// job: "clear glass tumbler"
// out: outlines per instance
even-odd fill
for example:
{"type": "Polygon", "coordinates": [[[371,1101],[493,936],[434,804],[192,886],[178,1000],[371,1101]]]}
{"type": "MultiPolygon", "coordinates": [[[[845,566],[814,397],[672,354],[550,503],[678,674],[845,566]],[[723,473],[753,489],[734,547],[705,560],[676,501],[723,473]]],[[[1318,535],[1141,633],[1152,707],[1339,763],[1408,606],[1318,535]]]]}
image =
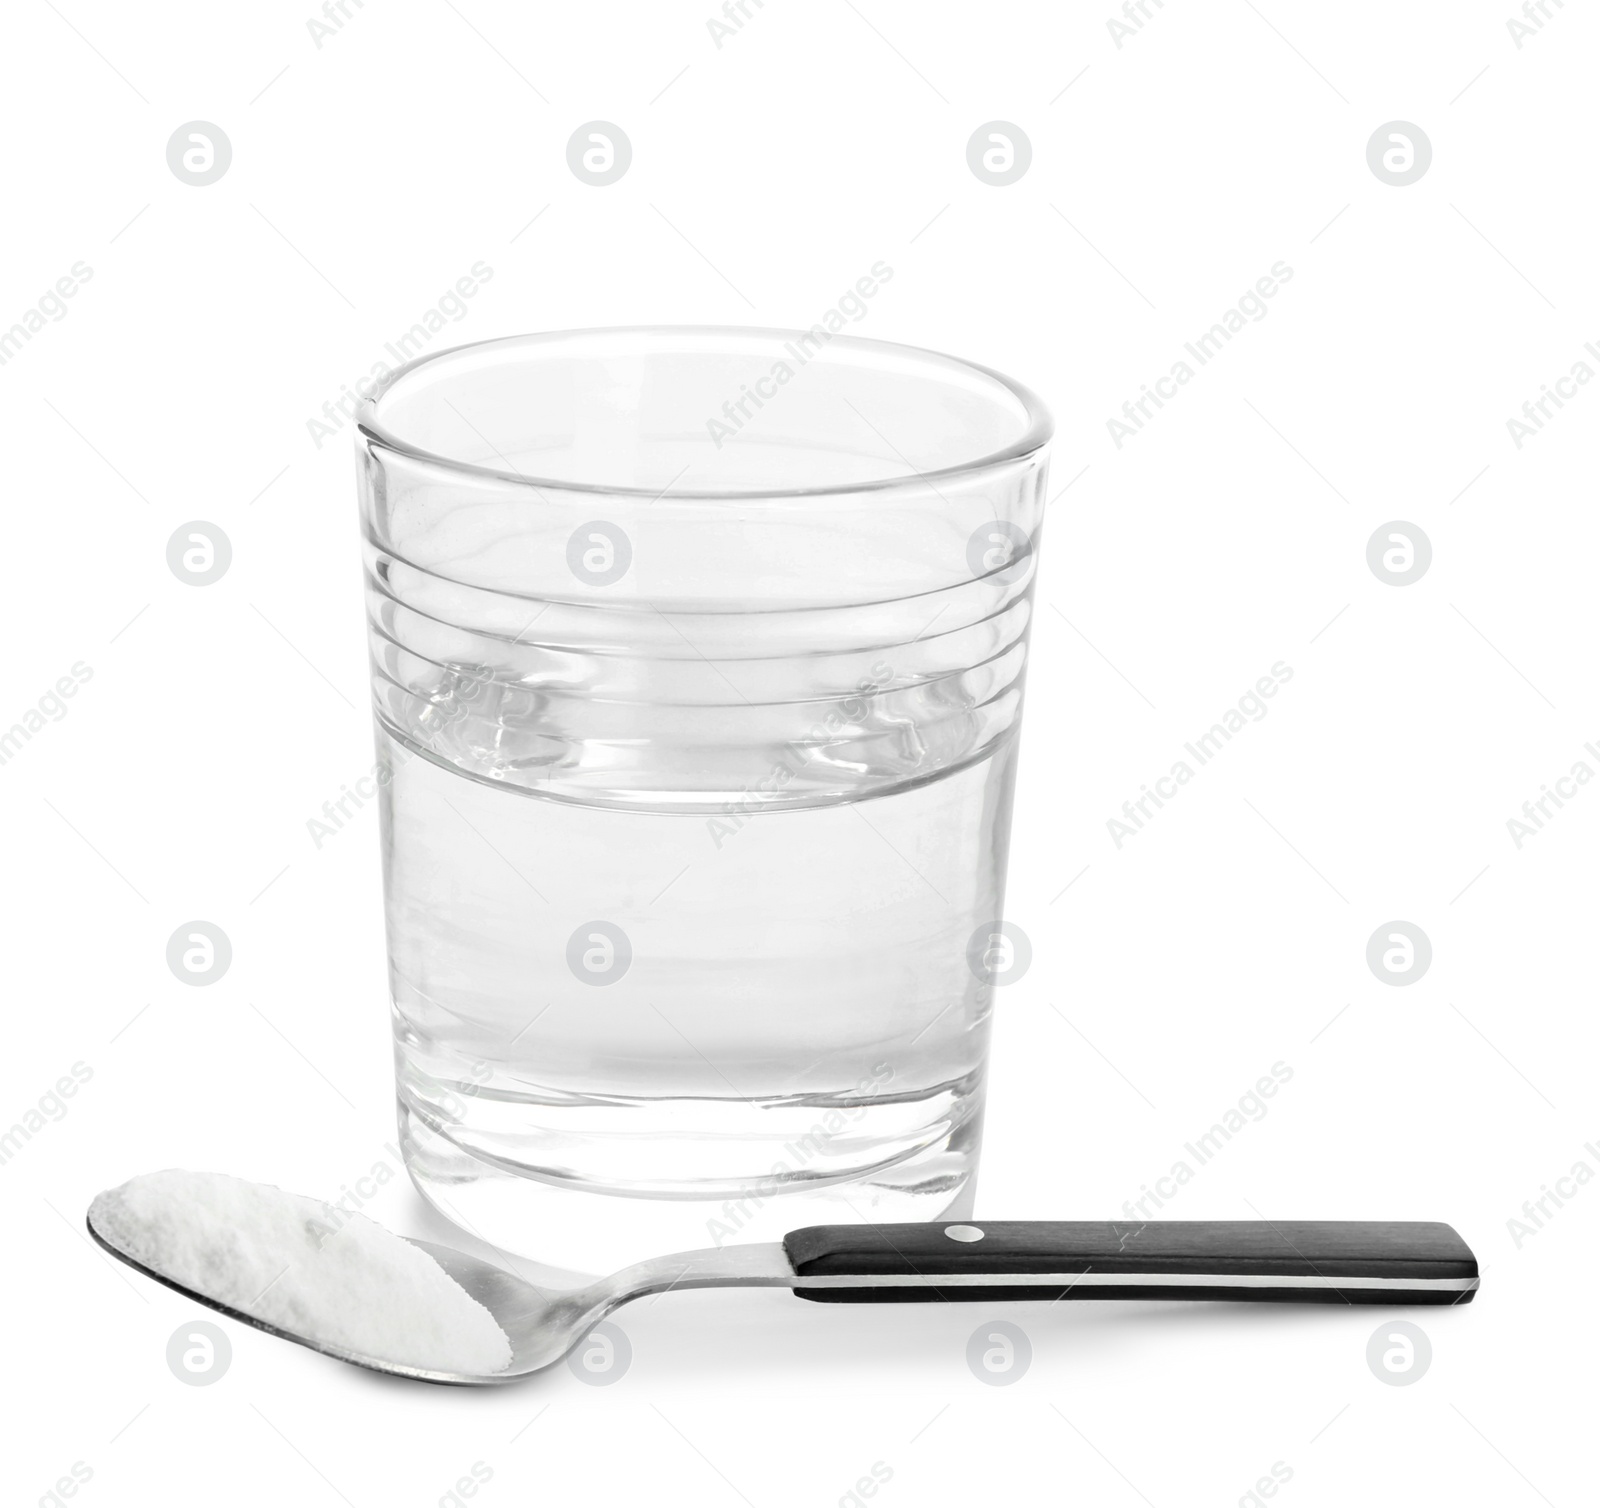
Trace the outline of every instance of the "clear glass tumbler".
{"type": "Polygon", "coordinates": [[[446,1216],[500,1246],[580,1271],[606,1271],[648,1254],[773,1237],[808,1223],[954,1218],[971,1213],[1033,582],[1051,420],[1031,392],[986,368],[916,349],[813,330],[647,328],[556,333],[492,341],[426,356],[382,380],[360,413],[359,462],[402,1148],[415,1183],[446,1216]]]}

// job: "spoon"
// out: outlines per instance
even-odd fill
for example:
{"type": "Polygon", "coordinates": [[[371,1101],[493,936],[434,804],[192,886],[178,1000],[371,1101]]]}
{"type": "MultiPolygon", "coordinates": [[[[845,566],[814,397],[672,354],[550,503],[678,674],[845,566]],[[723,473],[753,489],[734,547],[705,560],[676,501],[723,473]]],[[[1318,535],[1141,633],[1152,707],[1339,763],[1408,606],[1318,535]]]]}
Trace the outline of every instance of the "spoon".
{"type": "Polygon", "coordinates": [[[990,1303],[1071,1299],[1164,1299],[1318,1303],[1447,1305],[1472,1301],[1480,1280],[1474,1254],[1450,1226],[1433,1222],[1254,1221],[1072,1222],[1006,1221],[810,1227],[792,1232],[780,1242],[726,1246],[652,1258],[555,1297],[490,1262],[433,1242],[411,1241],[492,1314],[512,1344],[513,1360],[506,1369],[489,1375],[436,1371],[352,1352],[268,1324],[182,1285],[131,1255],[95,1226],[91,1213],[89,1232],[112,1255],[185,1295],[259,1329],[368,1369],[438,1383],[484,1386],[515,1381],[561,1360],[595,1324],[628,1301],[669,1290],[714,1287],[788,1287],[803,1299],[824,1302],[986,1301],[990,1303]]]}

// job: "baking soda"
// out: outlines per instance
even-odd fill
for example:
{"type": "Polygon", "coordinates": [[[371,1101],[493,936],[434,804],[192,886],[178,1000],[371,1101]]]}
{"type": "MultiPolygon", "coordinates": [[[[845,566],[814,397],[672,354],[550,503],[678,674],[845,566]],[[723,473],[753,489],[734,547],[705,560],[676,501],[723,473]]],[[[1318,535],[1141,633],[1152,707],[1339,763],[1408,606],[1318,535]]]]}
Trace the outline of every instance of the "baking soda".
{"type": "Polygon", "coordinates": [[[503,1370],[512,1360],[510,1343],[488,1309],[467,1294],[428,1254],[369,1219],[305,1196],[220,1174],[170,1170],[138,1177],[94,1199],[90,1221],[109,1243],[172,1282],[232,1309],[314,1343],[418,1369],[483,1375],[503,1370]]]}

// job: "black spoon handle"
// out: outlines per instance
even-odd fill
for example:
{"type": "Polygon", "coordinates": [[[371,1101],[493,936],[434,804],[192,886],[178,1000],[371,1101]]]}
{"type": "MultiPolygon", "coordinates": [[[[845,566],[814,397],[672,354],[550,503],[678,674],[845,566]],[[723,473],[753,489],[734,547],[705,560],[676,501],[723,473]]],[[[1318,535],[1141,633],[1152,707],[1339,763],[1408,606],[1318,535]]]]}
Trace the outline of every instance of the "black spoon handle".
{"type": "Polygon", "coordinates": [[[1471,1301],[1478,1285],[1478,1266],[1472,1252],[1449,1225],[1433,1222],[1255,1221],[1053,1222],[1038,1221],[979,1221],[858,1226],[815,1226],[791,1232],[782,1243],[799,1280],[794,1291],[802,1298],[822,1302],[971,1301],[1086,1299],[1170,1299],[1369,1304],[1452,1304],[1471,1301]]]}

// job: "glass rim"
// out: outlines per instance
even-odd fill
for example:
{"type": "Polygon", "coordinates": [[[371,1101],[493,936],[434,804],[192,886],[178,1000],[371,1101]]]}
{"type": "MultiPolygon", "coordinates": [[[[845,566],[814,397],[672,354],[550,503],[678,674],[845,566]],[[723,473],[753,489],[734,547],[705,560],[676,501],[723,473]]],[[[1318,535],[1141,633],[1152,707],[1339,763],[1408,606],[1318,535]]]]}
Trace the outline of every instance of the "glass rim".
{"type": "Polygon", "coordinates": [[[670,483],[665,489],[548,478],[463,460],[422,447],[393,433],[379,418],[380,403],[404,380],[428,366],[471,351],[569,341],[584,337],[724,337],[735,341],[756,338],[792,342],[810,332],[780,327],[687,324],[605,326],[532,332],[463,343],[417,357],[378,379],[356,411],[356,433],[359,438],[408,458],[452,472],[534,490],[648,499],[652,501],[718,501],[836,496],[917,489],[1017,463],[1044,449],[1054,437],[1054,419],[1034,390],[999,371],[968,359],[908,344],[840,334],[831,337],[825,350],[841,347],[885,359],[913,359],[955,367],[997,385],[1021,405],[1024,422],[1022,433],[1004,446],[958,464],[903,476],[795,487],[704,489],[670,483]]]}

